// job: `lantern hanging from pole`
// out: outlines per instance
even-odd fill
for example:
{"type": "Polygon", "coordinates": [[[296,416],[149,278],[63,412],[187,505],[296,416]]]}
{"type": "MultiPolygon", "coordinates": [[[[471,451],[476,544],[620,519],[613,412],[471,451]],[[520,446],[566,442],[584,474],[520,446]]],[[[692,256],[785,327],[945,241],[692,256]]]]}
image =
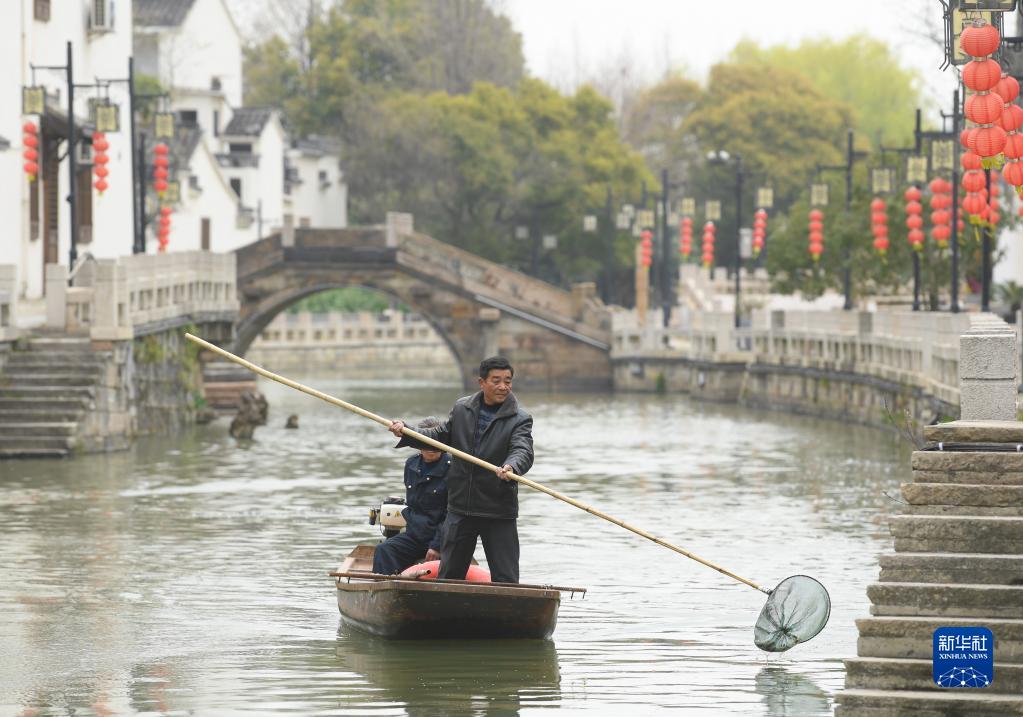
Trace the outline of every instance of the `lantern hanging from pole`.
{"type": "Polygon", "coordinates": [[[109,174],[109,170],[107,166],[109,159],[107,152],[109,148],[109,144],[103,132],[93,132],[92,137],[93,161],[93,172],[96,177],[96,181],[92,184],[101,197],[108,187],[107,177],[109,174]]]}
{"type": "Polygon", "coordinates": [[[640,253],[641,263],[644,268],[649,268],[652,263],[653,246],[652,233],[650,230],[643,230],[641,234],[640,245],[640,253]]]}
{"type": "Polygon", "coordinates": [[[702,263],[705,268],[709,268],[713,266],[714,262],[714,249],[716,228],[713,221],[707,221],[705,225],[702,240],[702,263]]]}
{"type": "Polygon", "coordinates": [[[765,208],[761,207],[755,212],[752,239],[752,250],[754,258],[758,257],[764,246],[766,238],[766,230],[768,214],[765,208]]]}
{"type": "Polygon", "coordinates": [[[153,161],[154,167],[153,174],[154,180],[153,185],[159,197],[163,200],[168,186],[167,179],[169,175],[167,167],[169,163],[168,155],[169,151],[168,146],[161,142],[154,145],[153,150],[154,157],[153,161]]]}
{"type": "Polygon", "coordinates": [[[923,248],[925,236],[922,230],[924,221],[922,216],[923,208],[921,203],[922,193],[918,187],[910,186],[903,195],[906,201],[905,211],[906,215],[907,239],[914,250],[921,251],[923,248]]]}
{"type": "Polygon", "coordinates": [[[808,237],[809,244],[808,249],[816,265],[823,251],[823,243],[824,239],[823,230],[823,214],[820,210],[815,208],[810,210],[808,215],[809,221],[808,228],[809,232],[808,237]]]}
{"type": "Polygon", "coordinates": [[[870,206],[871,214],[871,230],[874,238],[873,245],[876,251],[883,257],[889,247],[887,207],[886,202],[880,197],[875,197],[872,201],[870,206]]]}
{"type": "Polygon", "coordinates": [[[930,216],[932,225],[931,236],[936,245],[940,249],[946,249],[951,235],[951,212],[952,200],[951,193],[952,187],[949,181],[941,177],[936,177],[930,182],[929,187],[932,193],[930,204],[932,211],[930,216]]]}
{"type": "Polygon", "coordinates": [[[162,253],[166,252],[169,242],[169,238],[171,223],[172,208],[167,204],[160,206],[159,228],[157,233],[159,246],[158,251],[162,253]]]}
{"type": "Polygon", "coordinates": [[[680,246],[679,244],[680,253],[685,260],[689,259],[692,249],[692,217],[686,216],[682,218],[680,226],[680,246]]]}
{"type": "Polygon", "coordinates": [[[34,122],[28,121],[23,124],[23,158],[24,160],[23,169],[29,181],[33,181],[37,178],[39,170],[38,137],[38,129],[34,122]]]}

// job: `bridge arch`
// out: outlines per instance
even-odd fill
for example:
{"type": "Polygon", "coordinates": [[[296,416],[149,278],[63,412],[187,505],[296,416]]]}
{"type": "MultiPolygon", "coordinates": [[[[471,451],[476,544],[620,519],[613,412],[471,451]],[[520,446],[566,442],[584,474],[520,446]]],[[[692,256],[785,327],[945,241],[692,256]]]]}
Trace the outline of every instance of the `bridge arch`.
{"type": "Polygon", "coordinates": [[[363,286],[396,298],[419,313],[440,335],[458,361],[465,386],[474,387],[479,361],[488,355],[503,354],[516,366],[516,385],[527,389],[570,390],[609,390],[611,382],[609,313],[586,285],[571,293],[420,234],[395,234],[376,227],[340,230],[298,229],[287,244],[279,233],[236,250],[240,315],[233,348],[243,354],[268,323],[288,305],[317,292],[336,287],[363,286]]]}
{"type": "Polygon", "coordinates": [[[447,347],[460,371],[465,362],[459,353],[460,347],[445,331],[444,327],[424,312],[424,308],[409,302],[407,298],[396,294],[385,288],[365,283],[361,284],[324,284],[285,289],[262,299],[255,311],[238,322],[231,351],[237,355],[242,356],[251,348],[252,344],[276,316],[298,301],[321,292],[351,286],[360,286],[397,300],[407,305],[425,321],[438,335],[447,347]]]}

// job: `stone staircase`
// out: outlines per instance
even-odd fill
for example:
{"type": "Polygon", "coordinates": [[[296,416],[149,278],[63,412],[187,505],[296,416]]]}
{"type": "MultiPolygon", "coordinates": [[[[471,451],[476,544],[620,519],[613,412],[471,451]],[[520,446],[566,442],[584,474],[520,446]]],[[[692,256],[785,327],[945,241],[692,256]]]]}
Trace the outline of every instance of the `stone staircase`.
{"type": "Polygon", "coordinates": [[[0,374],[0,458],[64,457],[75,448],[78,425],[93,404],[106,359],[104,354],[93,351],[88,338],[30,338],[26,349],[12,351],[0,374]]]}
{"type": "Polygon", "coordinates": [[[846,689],[837,695],[836,717],[893,717],[897,715],[1023,715],[1023,452],[1016,452],[1023,441],[1023,423],[962,421],[928,427],[925,437],[957,449],[916,451],[912,457],[913,482],[902,485],[902,494],[908,504],[890,523],[896,553],[880,556],[880,580],[868,587],[871,617],[857,621],[859,636],[856,658],[846,660],[846,689]],[[935,686],[932,677],[933,633],[939,626],[985,626],[995,635],[995,672],[993,682],[984,689],[951,689],[935,686]]]}

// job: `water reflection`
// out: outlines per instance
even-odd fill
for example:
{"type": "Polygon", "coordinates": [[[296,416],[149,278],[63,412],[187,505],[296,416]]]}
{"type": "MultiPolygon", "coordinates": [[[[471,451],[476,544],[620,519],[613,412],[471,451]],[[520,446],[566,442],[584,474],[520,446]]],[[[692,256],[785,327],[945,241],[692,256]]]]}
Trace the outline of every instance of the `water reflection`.
{"type": "MultiPolygon", "coordinates": [[[[354,545],[378,535],[366,522],[366,508],[400,488],[404,455],[382,427],[276,385],[263,385],[271,404],[271,421],[243,448],[227,435],[226,423],[142,441],[130,452],[60,461],[0,462],[0,643],[0,715],[192,712],[198,714],[294,713],[395,714],[458,711],[526,713],[536,706],[646,714],[703,708],[709,714],[827,714],[829,696],[843,684],[840,658],[855,654],[855,619],[868,613],[865,586],[876,577],[876,553],[891,546],[884,523],[891,493],[908,474],[908,452],[884,433],[806,419],[657,396],[522,396],[534,418],[538,462],[529,476],[767,586],[798,572],[819,578],[831,592],[834,613],[823,635],[768,663],[752,644],[752,626],[763,604],[762,594],[540,493],[520,491],[523,581],[587,586],[587,598],[563,599],[554,643],[390,643],[337,630],[339,619],[330,571],[354,545]],[[300,430],[286,430],[280,417],[300,414],[300,430]]],[[[303,381],[387,416],[445,415],[457,390],[356,386],[316,378],[303,381]]]]}
{"type": "Polygon", "coordinates": [[[473,641],[454,646],[449,641],[390,641],[363,634],[342,624],[338,632],[336,655],[341,665],[365,679],[367,686],[377,690],[373,701],[402,706],[410,717],[444,714],[471,715],[518,715],[522,708],[556,705],[561,698],[558,655],[554,642],[549,640],[533,640],[473,641]]]}
{"type": "Polygon", "coordinates": [[[755,676],[754,685],[756,692],[761,695],[771,717],[807,717],[830,714],[830,703],[828,695],[811,680],[806,677],[779,666],[765,666],[755,676]]]}

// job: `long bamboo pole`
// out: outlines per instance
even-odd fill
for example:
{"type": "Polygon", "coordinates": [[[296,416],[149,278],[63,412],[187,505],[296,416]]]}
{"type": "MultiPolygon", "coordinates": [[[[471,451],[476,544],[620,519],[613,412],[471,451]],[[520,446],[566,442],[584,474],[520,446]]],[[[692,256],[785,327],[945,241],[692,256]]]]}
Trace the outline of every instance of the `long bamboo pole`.
{"type": "MultiPolygon", "coordinates": [[[[508,472],[509,478],[621,527],[633,533],[715,570],[737,581],[769,595],[771,591],[755,583],[650,533],[525,477],[508,472]]],[[[345,401],[269,371],[187,332],[184,337],[200,346],[257,374],[357,414],[389,428],[393,421],[345,401]]],[[[499,467],[481,459],[432,439],[405,426],[403,434],[496,473],[499,467]]]]}

